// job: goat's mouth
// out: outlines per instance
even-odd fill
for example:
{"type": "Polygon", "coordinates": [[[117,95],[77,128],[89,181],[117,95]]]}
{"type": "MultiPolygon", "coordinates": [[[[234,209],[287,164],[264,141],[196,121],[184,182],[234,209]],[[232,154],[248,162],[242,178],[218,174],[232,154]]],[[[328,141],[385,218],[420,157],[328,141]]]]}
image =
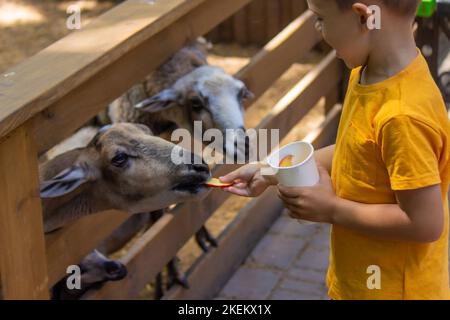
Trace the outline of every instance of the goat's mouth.
{"type": "Polygon", "coordinates": [[[209,176],[203,175],[194,175],[196,176],[192,176],[184,178],[171,189],[174,191],[195,195],[207,190],[206,183],[205,185],[206,182],[209,178],[209,176]]]}

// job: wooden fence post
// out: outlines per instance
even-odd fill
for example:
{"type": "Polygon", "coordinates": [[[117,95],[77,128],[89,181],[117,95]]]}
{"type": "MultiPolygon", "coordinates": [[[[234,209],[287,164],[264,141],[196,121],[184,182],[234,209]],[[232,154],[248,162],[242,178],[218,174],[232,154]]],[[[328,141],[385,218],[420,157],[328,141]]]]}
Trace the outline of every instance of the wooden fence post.
{"type": "Polygon", "coordinates": [[[48,299],[49,295],[42,213],[39,191],[39,183],[37,153],[34,144],[25,126],[21,126],[3,139],[0,143],[0,264],[3,299],[48,299]]]}

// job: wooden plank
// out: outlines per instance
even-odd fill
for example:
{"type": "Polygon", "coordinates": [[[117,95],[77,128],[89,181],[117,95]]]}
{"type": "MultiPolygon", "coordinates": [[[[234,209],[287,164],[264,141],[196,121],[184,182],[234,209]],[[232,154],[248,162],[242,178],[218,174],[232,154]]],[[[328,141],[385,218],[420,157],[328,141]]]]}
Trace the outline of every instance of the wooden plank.
{"type": "Polygon", "coordinates": [[[248,19],[248,8],[246,5],[246,7],[237,12],[233,17],[233,24],[234,38],[237,43],[241,45],[245,45],[248,44],[249,40],[248,33],[248,27],[247,23],[248,19]]]}
{"type": "MultiPolygon", "coordinates": [[[[86,299],[122,299],[136,296],[144,285],[156,275],[178,251],[184,244],[204,223],[221,204],[230,196],[226,193],[216,191],[207,196],[202,202],[192,202],[176,208],[173,214],[166,215],[153,226],[126,255],[122,261],[133,276],[118,282],[106,283],[100,290],[92,291],[86,295],[86,299]],[[155,251],[158,252],[158,259],[153,259],[155,251]]],[[[280,129],[280,139],[284,137],[295,124],[314,106],[319,99],[338,83],[340,77],[339,64],[333,51],[288,93],[275,107],[271,113],[264,119],[257,128],[280,129]]],[[[216,166],[213,176],[218,176],[235,169],[237,165],[231,166],[216,166]]]]}
{"type": "Polygon", "coordinates": [[[261,238],[280,215],[283,207],[281,201],[272,187],[259,197],[253,200],[239,212],[238,216],[227,227],[222,233],[218,239],[218,247],[210,250],[207,255],[203,255],[192,267],[188,273],[188,277],[191,287],[188,291],[176,286],[165,295],[164,300],[177,299],[200,300],[213,298],[247,257],[261,238]]]}
{"type": "Polygon", "coordinates": [[[292,10],[291,5],[291,0],[279,0],[280,2],[280,13],[279,11],[280,17],[280,24],[281,22],[280,29],[281,29],[285,28],[291,21],[292,10]]]}
{"type": "Polygon", "coordinates": [[[95,249],[98,244],[108,236],[117,228],[131,216],[127,213],[115,211],[104,212],[85,217],[62,229],[47,235],[46,238],[47,260],[50,287],[58,281],[65,275],[67,267],[70,265],[78,264],[88,253],[95,249]]]}
{"type": "Polygon", "coordinates": [[[231,17],[220,24],[219,29],[219,33],[221,41],[227,43],[232,42],[236,39],[234,39],[234,34],[233,30],[234,26],[233,25],[233,21],[231,17]]]}
{"type": "Polygon", "coordinates": [[[74,32],[29,59],[7,71],[11,76],[7,78],[14,85],[2,86],[0,98],[0,138],[62,97],[103,69],[146,40],[161,31],[206,0],[167,0],[157,2],[151,5],[143,1],[127,1],[102,15],[80,31],[74,32]]]}
{"type": "Polygon", "coordinates": [[[25,127],[21,127],[11,132],[0,144],[0,264],[3,299],[49,299],[46,259],[44,241],[43,218],[41,204],[39,196],[39,188],[38,165],[34,143],[25,127]]]}
{"type": "Polygon", "coordinates": [[[339,82],[341,78],[341,64],[337,59],[334,51],[328,54],[321,62],[290,90],[274,107],[269,114],[263,119],[258,127],[270,129],[280,129],[280,137],[285,136],[294,125],[300,121],[303,116],[307,114],[319,99],[321,97],[328,94],[339,82]]]}
{"type": "Polygon", "coordinates": [[[249,64],[235,75],[244,81],[257,98],[263,94],[271,85],[278,78],[291,66],[293,62],[298,60],[301,56],[305,54],[316,44],[320,41],[321,37],[314,27],[314,18],[312,12],[307,11],[283,30],[273,39],[253,58],[249,64]]]}
{"type": "Polygon", "coordinates": [[[43,112],[36,114],[32,121],[33,130],[37,140],[39,153],[43,153],[58,142],[67,137],[95,115],[121,94],[138,81],[143,78],[189,41],[205,33],[249,2],[251,0],[209,0],[191,10],[189,14],[184,16],[139,45],[123,54],[120,58],[97,73],[91,78],[62,98],[55,102],[43,112]]]}
{"type": "Polygon", "coordinates": [[[325,97],[325,113],[331,112],[329,111],[338,103],[340,94],[340,89],[339,85],[338,85],[328,93],[325,97]]]}
{"type": "MultiPolygon", "coordinates": [[[[218,239],[219,246],[200,257],[188,272],[188,280],[193,286],[187,291],[179,286],[175,286],[165,295],[164,300],[180,300],[213,299],[237,270],[251,252],[253,248],[278,216],[282,205],[278,198],[272,190],[255,199],[240,212],[238,216],[222,233],[218,239]]],[[[335,140],[337,129],[336,125],[339,121],[341,106],[336,105],[321,124],[308,136],[306,141],[312,142],[316,149],[332,144],[335,140]]]]}
{"type": "Polygon", "coordinates": [[[292,9],[293,19],[297,18],[300,15],[308,8],[307,4],[305,0],[292,0],[292,5],[291,3],[292,9]]]}
{"type": "Polygon", "coordinates": [[[314,148],[317,149],[330,145],[335,143],[337,134],[337,130],[339,125],[342,108],[342,104],[336,104],[330,111],[327,116],[324,122],[322,122],[320,126],[308,134],[304,139],[304,141],[307,141],[313,144],[314,148]]]}
{"type": "Polygon", "coordinates": [[[248,21],[248,31],[249,43],[257,45],[262,45],[267,42],[266,21],[266,2],[261,0],[251,2],[249,6],[248,21]]]}
{"type": "Polygon", "coordinates": [[[267,24],[267,34],[270,39],[271,39],[278,34],[281,29],[282,31],[280,19],[281,17],[279,13],[280,11],[280,4],[279,0],[266,0],[267,2],[266,8],[267,24]]]}

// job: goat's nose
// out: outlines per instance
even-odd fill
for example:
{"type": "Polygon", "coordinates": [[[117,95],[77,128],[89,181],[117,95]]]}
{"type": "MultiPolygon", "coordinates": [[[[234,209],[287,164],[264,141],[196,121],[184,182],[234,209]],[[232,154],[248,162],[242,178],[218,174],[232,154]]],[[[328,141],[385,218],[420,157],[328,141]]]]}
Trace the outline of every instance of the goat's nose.
{"type": "Polygon", "coordinates": [[[195,164],[189,165],[189,168],[198,172],[203,173],[208,173],[209,175],[209,168],[207,164],[205,163],[201,163],[203,164],[195,164]]]}
{"type": "Polygon", "coordinates": [[[123,266],[119,263],[115,261],[106,261],[104,264],[105,271],[109,274],[114,274],[118,272],[119,272],[122,267],[123,266]]]}
{"type": "Polygon", "coordinates": [[[104,268],[106,272],[108,275],[108,279],[113,280],[120,280],[124,278],[127,274],[127,269],[122,263],[115,261],[106,261],[104,264],[104,268]]]}
{"type": "Polygon", "coordinates": [[[190,165],[191,164],[197,164],[202,163],[200,164],[205,164],[204,159],[200,156],[194,153],[191,153],[190,165]]]}
{"type": "Polygon", "coordinates": [[[191,155],[191,163],[187,165],[190,170],[194,170],[198,172],[205,172],[209,173],[209,168],[203,158],[193,153],[191,155]]]}

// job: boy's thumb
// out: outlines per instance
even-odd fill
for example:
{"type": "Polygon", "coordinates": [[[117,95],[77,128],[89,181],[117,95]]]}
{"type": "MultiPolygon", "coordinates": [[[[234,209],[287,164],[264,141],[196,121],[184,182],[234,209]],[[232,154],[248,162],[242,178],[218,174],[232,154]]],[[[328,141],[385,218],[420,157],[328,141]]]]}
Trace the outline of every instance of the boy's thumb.
{"type": "Polygon", "coordinates": [[[238,178],[238,175],[236,171],[235,171],[223,176],[219,177],[219,180],[222,182],[227,183],[232,182],[238,178]]]}
{"type": "Polygon", "coordinates": [[[329,174],[326,168],[321,165],[318,165],[318,168],[319,174],[321,178],[324,177],[329,177],[329,174]]]}

